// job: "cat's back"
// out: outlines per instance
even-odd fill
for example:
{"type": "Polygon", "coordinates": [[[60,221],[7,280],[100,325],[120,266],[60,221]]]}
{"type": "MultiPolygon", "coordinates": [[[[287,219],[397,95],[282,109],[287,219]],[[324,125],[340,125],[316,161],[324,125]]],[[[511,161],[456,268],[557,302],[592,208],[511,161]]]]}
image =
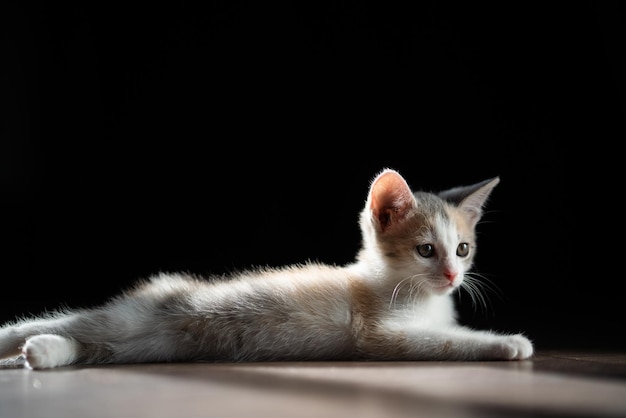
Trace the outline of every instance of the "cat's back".
{"type": "Polygon", "coordinates": [[[142,300],[170,300],[174,298],[199,301],[221,300],[235,298],[253,301],[261,299],[272,300],[281,299],[285,302],[296,302],[300,304],[316,301],[346,300],[349,296],[350,285],[352,276],[346,268],[309,261],[305,263],[279,267],[255,267],[224,275],[201,276],[181,273],[158,273],[140,282],[133,288],[124,294],[125,299],[142,300]]]}

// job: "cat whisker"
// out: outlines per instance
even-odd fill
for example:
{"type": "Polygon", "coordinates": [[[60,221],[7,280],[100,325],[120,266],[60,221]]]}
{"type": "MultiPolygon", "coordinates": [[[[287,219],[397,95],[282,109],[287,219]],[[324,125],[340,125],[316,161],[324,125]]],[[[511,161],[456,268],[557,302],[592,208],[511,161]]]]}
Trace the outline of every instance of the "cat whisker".
{"type": "Polygon", "coordinates": [[[419,296],[419,288],[424,285],[420,281],[416,282],[414,279],[421,275],[417,274],[405,278],[398,282],[394,288],[390,301],[389,307],[391,308],[395,306],[398,297],[400,292],[405,285],[409,283],[409,297],[413,297],[414,294],[419,296]]]}
{"type": "Polygon", "coordinates": [[[423,286],[423,282],[419,281],[420,282],[411,281],[411,284],[409,288],[409,298],[416,299],[417,295],[419,295],[420,294],[419,289],[423,286]]]}
{"type": "Polygon", "coordinates": [[[463,283],[461,287],[465,289],[469,295],[472,301],[472,305],[475,311],[477,311],[478,306],[482,306],[487,311],[487,304],[486,299],[481,292],[479,287],[476,283],[471,281],[472,280],[468,280],[463,283]]]}
{"type": "Polygon", "coordinates": [[[389,308],[391,308],[396,305],[395,304],[397,300],[398,295],[401,289],[407,281],[411,281],[412,280],[414,276],[410,276],[401,280],[401,281],[397,283],[393,290],[389,306],[389,308]]]}
{"type": "Polygon", "coordinates": [[[474,310],[477,311],[478,307],[482,307],[485,311],[489,310],[490,301],[487,293],[490,292],[496,295],[502,300],[502,295],[500,290],[496,284],[485,276],[477,273],[472,272],[470,273],[466,273],[461,286],[467,292],[471,298],[474,310]]]}
{"type": "Polygon", "coordinates": [[[469,278],[469,281],[479,283],[482,287],[496,295],[502,301],[504,301],[503,292],[498,288],[497,284],[487,277],[486,275],[473,272],[471,272],[465,275],[469,278]]]}

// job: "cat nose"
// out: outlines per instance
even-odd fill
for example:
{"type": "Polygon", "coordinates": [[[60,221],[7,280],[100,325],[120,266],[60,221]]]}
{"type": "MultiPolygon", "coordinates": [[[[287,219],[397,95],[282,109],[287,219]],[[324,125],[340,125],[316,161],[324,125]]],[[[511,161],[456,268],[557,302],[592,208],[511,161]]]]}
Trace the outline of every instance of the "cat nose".
{"type": "Polygon", "coordinates": [[[446,269],[444,272],[444,274],[450,282],[453,282],[456,277],[457,277],[458,273],[456,270],[452,269],[446,269]]]}

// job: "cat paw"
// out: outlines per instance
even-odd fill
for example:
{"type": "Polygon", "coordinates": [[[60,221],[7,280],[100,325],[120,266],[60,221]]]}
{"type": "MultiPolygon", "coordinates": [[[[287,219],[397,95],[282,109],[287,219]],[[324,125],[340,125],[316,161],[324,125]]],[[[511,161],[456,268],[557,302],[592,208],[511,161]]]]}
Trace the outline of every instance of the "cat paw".
{"type": "Polygon", "coordinates": [[[56,367],[70,364],[74,361],[77,351],[77,346],[75,341],[56,335],[48,334],[43,334],[28,338],[22,349],[22,354],[24,357],[26,367],[34,369],[43,369],[56,367]]]}
{"type": "Polygon", "coordinates": [[[532,343],[528,338],[520,334],[504,336],[499,338],[491,354],[497,359],[510,360],[522,360],[530,358],[533,354],[534,350],[532,343]]]}

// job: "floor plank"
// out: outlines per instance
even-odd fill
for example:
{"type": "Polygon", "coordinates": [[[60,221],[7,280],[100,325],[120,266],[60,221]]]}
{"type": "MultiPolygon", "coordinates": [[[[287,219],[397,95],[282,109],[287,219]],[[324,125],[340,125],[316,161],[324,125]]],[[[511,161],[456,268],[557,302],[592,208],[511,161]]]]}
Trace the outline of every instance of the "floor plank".
{"type": "Polygon", "coordinates": [[[159,417],[323,417],[327,418],[342,417],[522,417],[526,416],[565,417],[626,417],[626,354],[613,352],[572,352],[556,350],[538,353],[532,360],[517,362],[346,362],[214,364],[210,363],[121,365],[90,367],[68,367],[46,371],[19,369],[0,369],[0,417],[14,418],[159,417]]]}

